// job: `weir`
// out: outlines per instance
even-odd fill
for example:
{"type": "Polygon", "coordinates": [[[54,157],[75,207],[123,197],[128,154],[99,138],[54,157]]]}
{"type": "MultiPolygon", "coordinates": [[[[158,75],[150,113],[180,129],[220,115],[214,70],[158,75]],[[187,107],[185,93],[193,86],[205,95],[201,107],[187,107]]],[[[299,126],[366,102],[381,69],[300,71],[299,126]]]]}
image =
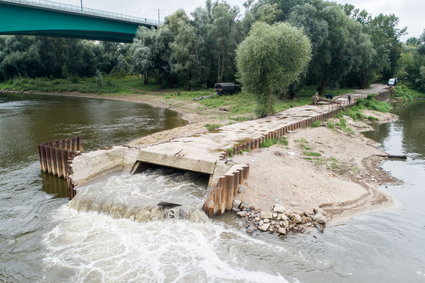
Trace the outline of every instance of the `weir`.
{"type": "MultiPolygon", "coordinates": [[[[249,176],[249,164],[234,164],[231,158],[234,155],[259,148],[263,142],[269,139],[281,137],[291,131],[310,126],[316,121],[322,121],[330,118],[343,109],[354,106],[356,101],[367,96],[371,90],[367,90],[350,95],[352,104],[348,104],[348,98],[338,97],[342,103],[326,105],[308,105],[289,109],[268,117],[224,126],[217,130],[198,135],[175,139],[167,142],[146,146],[116,146],[112,148],[86,153],[75,157],[71,165],[73,173],[68,178],[68,184],[74,195],[79,187],[110,173],[120,171],[134,174],[144,171],[153,165],[168,167],[207,174],[210,175],[203,209],[209,217],[222,214],[232,209],[232,203],[239,191],[239,187],[249,176]]],[[[386,99],[390,96],[392,89],[381,86],[375,91],[377,99],[386,99]]]]}

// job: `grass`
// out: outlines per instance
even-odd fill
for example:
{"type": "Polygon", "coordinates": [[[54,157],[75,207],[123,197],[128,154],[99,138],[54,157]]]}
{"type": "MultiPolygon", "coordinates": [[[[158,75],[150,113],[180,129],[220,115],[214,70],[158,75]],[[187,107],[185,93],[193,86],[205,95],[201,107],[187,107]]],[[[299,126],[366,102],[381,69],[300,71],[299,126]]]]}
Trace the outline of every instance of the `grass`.
{"type": "Polygon", "coordinates": [[[364,108],[373,110],[381,112],[389,112],[391,109],[392,108],[390,103],[385,102],[376,100],[374,97],[374,95],[368,95],[366,99],[361,99],[356,103],[356,107],[359,107],[360,109],[364,108]]]}
{"type": "Polygon", "coordinates": [[[294,140],[295,142],[300,143],[308,143],[308,141],[306,139],[302,138],[294,140]]]}
{"type": "Polygon", "coordinates": [[[206,124],[204,125],[207,130],[212,131],[216,130],[222,126],[221,124],[206,124]]]}
{"type": "Polygon", "coordinates": [[[0,83],[0,88],[5,89],[9,89],[21,91],[50,92],[69,92],[92,93],[121,94],[136,93],[142,91],[155,91],[161,89],[151,81],[147,85],[143,85],[143,81],[135,76],[117,77],[106,75],[100,79],[95,77],[89,78],[79,78],[73,77],[66,79],[60,79],[38,78],[33,79],[29,78],[16,78],[0,83]]]}
{"type": "Polygon", "coordinates": [[[406,86],[402,84],[400,84],[394,88],[394,92],[393,96],[397,99],[406,102],[411,102],[420,97],[425,97],[425,93],[423,93],[419,91],[411,89],[406,86]]]}
{"type": "Polygon", "coordinates": [[[372,122],[378,121],[379,119],[373,116],[368,116],[367,119],[372,122]]]}
{"type": "Polygon", "coordinates": [[[321,122],[319,121],[314,121],[311,126],[312,127],[320,127],[321,126],[321,122]]]}
{"type": "Polygon", "coordinates": [[[278,137],[280,138],[273,138],[265,140],[264,142],[260,144],[260,148],[267,148],[274,145],[278,144],[286,146],[288,145],[288,143],[287,139],[283,137],[278,137]]]}
{"type": "Polygon", "coordinates": [[[309,151],[305,151],[302,153],[306,156],[320,157],[321,155],[320,153],[309,151]]]}

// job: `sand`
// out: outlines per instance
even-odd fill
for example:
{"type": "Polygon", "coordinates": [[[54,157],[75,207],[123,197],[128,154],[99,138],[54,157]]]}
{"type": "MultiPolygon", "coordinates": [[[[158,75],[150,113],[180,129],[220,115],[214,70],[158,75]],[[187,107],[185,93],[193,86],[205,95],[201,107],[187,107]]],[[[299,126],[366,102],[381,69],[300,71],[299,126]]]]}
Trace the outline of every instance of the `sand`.
{"type": "MultiPolygon", "coordinates": [[[[356,124],[356,128],[352,127],[354,132],[350,133],[337,129],[332,130],[324,126],[315,128],[300,129],[287,135],[288,146],[280,145],[260,149],[232,158],[237,163],[246,163],[250,165],[250,175],[242,188],[243,192],[237,198],[258,209],[265,210],[271,210],[274,204],[281,203],[288,209],[298,213],[307,212],[311,213],[314,208],[320,207],[328,213],[328,220],[337,220],[351,215],[358,212],[393,205],[392,199],[378,188],[379,185],[397,181],[379,167],[382,158],[374,156],[386,154],[377,148],[378,144],[358,132],[370,127],[365,123],[351,121],[351,125],[356,124]],[[321,156],[307,156],[314,153],[321,156]]],[[[395,120],[395,115],[387,113],[381,113],[368,110],[368,116],[372,115],[383,121],[395,120]]]]}

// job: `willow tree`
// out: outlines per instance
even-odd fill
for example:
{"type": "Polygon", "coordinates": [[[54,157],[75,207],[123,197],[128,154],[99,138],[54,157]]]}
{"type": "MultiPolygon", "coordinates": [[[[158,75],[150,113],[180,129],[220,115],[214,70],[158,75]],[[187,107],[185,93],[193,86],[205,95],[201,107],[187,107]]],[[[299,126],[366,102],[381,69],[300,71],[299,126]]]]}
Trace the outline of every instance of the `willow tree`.
{"type": "Polygon", "coordinates": [[[286,91],[289,85],[297,81],[301,73],[306,69],[311,57],[311,43],[303,31],[286,23],[278,23],[271,26],[263,22],[258,22],[253,25],[248,37],[238,46],[236,61],[240,79],[245,89],[255,95],[257,100],[257,116],[264,117],[273,113],[273,106],[274,96],[286,91]]]}

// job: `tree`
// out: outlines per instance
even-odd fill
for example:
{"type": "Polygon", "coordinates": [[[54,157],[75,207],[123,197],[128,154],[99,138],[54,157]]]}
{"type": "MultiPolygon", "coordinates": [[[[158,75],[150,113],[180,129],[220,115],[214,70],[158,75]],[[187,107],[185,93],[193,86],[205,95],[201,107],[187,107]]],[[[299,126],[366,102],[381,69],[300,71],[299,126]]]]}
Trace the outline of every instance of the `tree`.
{"type": "Polygon", "coordinates": [[[247,38],[238,46],[236,60],[240,79],[247,91],[251,92],[256,96],[257,102],[257,113],[259,117],[264,117],[273,112],[273,96],[285,91],[288,86],[299,78],[299,75],[304,71],[307,66],[311,56],[311,43],[301,30],[286,23],[278,23],[271,26],[263,22],[257,22],[253,26],[247,38]]]}

